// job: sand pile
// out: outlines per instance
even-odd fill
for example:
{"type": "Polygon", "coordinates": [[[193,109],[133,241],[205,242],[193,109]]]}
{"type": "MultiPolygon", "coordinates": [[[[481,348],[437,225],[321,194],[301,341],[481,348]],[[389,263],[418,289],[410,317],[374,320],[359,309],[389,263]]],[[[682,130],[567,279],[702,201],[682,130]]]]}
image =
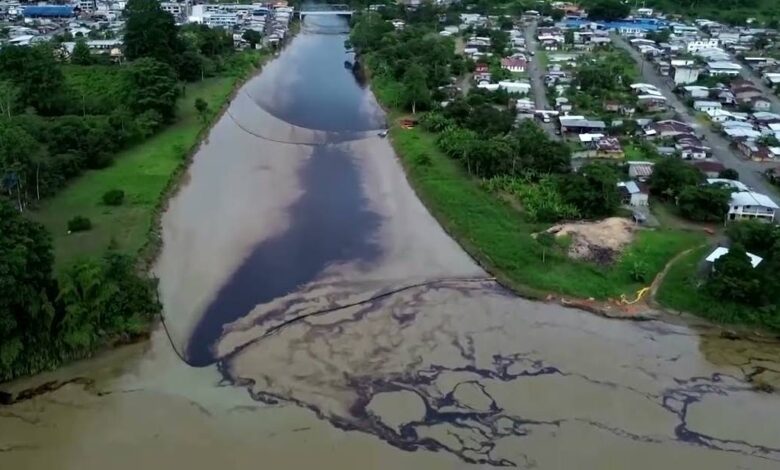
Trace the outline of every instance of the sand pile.
{"type": "Polygon", "coordinates": [[[547,230],[558,238],[567,236],[571,238],[568,254],[571,258],[591,261],[600,264],[611,264],[627,245],[632,241],[636,227],[632,221],[623,218],[613,217],[596,222],[581,222],[556,225],[547,230]]]}

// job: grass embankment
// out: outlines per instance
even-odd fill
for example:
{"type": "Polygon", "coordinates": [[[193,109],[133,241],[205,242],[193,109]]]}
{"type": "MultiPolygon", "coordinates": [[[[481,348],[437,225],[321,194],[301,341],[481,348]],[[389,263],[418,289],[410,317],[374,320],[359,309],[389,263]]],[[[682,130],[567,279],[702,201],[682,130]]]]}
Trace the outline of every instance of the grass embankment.
{"type": "Polygon", "coordinates": [[[640,231],[635,240],[614,266],[608,268],[572,260],[560,252],[547,253],[545,262],[542,261],[542,247],[530,236],[547,226],[525,222],[521,213],[506,202],[486,191],[456,163],[437,149],[435,136],[420,129],[406,130],[394,128],[391,135],[394,145],[418,194],[432,213],[456,240],[494,275],[519,292],[528,295],[539,296],[546,292],[554,292],[579,297],[616,298],[623,294],[631,295],[640,288],[646,286],[674,255],[701,242],[703,236],[695,232],[665,229],[640,231]],[[637,282],[632,274],[636,263],[643,264],[646,275],[646,282],[637,282]]]}
{"type": "Polygon", "coordinates": [[[704,291],[704,282],[706,278],[700,274],[702,260],[712,251],[712,246],[705,246],[694,250],[682,257],[671,266],[656,295],[656,299],[662,306],[680,311],[689,312],[708,319],[718,323],[768,328],[780,332],[780,311],[773,315],[759,309],[713,298],[704,291]]]}
{"type": "MultiPolygon", "coordinates": [[[[111,244],[124,253],[135,255],[146,244],[161,197],[177,170],[182,167],[191,151],[197,144],[202,131],[207,125],[200,119],[194,106],[195,99],[202,98],[208,102],[212,118],[216,116],[238,82],[255,68],[244,60],[237,63],[228,76],[217,77],[187,85],[185,94],[179,101],[176,121],[147,140],[120,153],[111,167],[86,172],[45,203],[31,216],[45,225],[52,235],[55,254],[55,271],[59,272],[77,259],[102,255],[111,244]],[[94,226],[90,231],[67,234],[67,221],[77,215],[88,217],[94,226]],[[124,205],[113,207],[104,205],[101,201],[102,195],[113,188],[125,191],[124,205]]],[[[255,65],[263,57],[253,52],[255,65]]]]}

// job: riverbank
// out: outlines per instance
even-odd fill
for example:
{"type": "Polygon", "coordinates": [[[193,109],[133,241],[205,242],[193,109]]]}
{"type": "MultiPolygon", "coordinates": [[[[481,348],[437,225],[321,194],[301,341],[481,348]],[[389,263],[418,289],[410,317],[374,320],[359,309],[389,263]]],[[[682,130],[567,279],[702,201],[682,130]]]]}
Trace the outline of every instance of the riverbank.
{"type": "Polygon", "coordinates": [[[270,57],[268,53],[251,51],[243,53],[249,58],[228,74],[187,85],[184,96],[179,99],[176,121],[147,140],[119,154],[114,164],[105,169],[89,171],[75,180],[55,196],[43,203],[40,209],[30,215],[33,219],[43,224],[52,235],[55,258],[55,273],[80,259],[100,256],[111,246],[123,253],[139,256],[145,266],[153,258],[159,238],[156,221],[165,202],[177,185],[189,160],[229,102],[232,95],[250,78],[261,69],[261,65],[270,57]],[[69,234],[67,230],[67,221],[78,215],[88,217],[93,225],[91,230],[69,234]],[[125,192],[125,202],[119,206],[107,206],[101,203],[102,194],[113,189],[119,189],[125,192]],[[194,105],[197,99],[206,100],[210,110],[205,120],[200,117],[194,105]]]}
{"type": "Polygon", "coordinates": [[[589,263],[571,260],[564,254],[551,251],[542,260],[541,248],[531,235],[547,227],[525,221],[522,214],[508,203],[483,189],[478,182],[438,149],[434,135],[419,128],[409,129],[394,127],[391,136],[394,147],[405,168],[410,182],[431,212],[464,249],[492,274],[521,295],[534,298],[543,298],[550,294],[557,294],[602,300],[619,298],[623,295],[632,298],[636,292],[646,286],[647,282],[638,282],[632,274],[634,263],[640,263],[646,267],[647,279],[651,280],[676,254],[701,242],[703,235],[696,232],[669,229],[643,230],[612,267],[601,267],[589,263]]]}

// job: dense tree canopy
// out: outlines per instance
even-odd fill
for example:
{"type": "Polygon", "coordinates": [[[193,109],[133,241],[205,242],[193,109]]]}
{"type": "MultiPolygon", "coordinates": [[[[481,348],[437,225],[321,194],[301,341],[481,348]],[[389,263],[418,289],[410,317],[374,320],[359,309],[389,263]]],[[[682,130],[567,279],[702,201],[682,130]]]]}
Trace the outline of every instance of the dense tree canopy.
{"type": "Polygon", "coordinates": [[[654,167],[654,171],[649,180],[651,192],[655,195],[662,198],[675,200],[686,187],[699,185],[703,182],[704,176],[698,169],[676,158],[670,158],[659,161],[654,167]]]}
{"type": "Polygon", "coordinates": [[[576,207],[582,217],[592,219],[613,215],[620,203],[620,198],[617,186],[619,180],[617,169],[610,165],[599,163],[593,163],[587,165],[576,172],[562,178],[559,190],[566,201],[576,207]]]}
{"type": "Polygon", "coordinates": [[[707,284],[707,288],[711,295],[719,299],[736,302],[747,305],[761,305],[766,298],[763,291],[758,270],[754,269],[742,245],[735,243],[730,247],[729,252],[716,260],[713,266],[713,272],[707,284]]]}
{"type": "Polygon", "coordinates": [[[150,57],[167,64],[175,63],[176,56],[182,49],[174,19],[172,15],[162,10],[159,2],[155,0],[128,0],[124,12],[126,20],[124,40],[125,56],[131,61],[139,58],[150,57]]]}
{"type": "Polygon", "coordinates": [[[93,58],[85,40],[79,39],[75,44],[70,60],[71,60],[71,63],[78,65],[89,65],[93,63],[93,58]]]}
{"type": "Polygon", "coordinates": [[[52,268],[53,258],[49,236],[43,227],[21,216],[18,211],[0,199],[0,294],[0,366],[0,380],[10,376],[9,371],[15,369],[29,369],[23,365],[25,361],[46,360],[34,350],[41,346],[48,338],[54,318],[54,308],[49,300],[55,287],[52,277],[52,268]]]}
{"type": "Polygon", "coordinates": [[[588,18],[594,20],[603,20],[610,21],[622,19],[626,17],[630,14],[630,6],[620,0],[589,0],[583,3],[587,10],[588,18]]]}
{"type": "Polygon", "coordinates": [[[678,204],[680,214],[690,220],[704,222],[714,222],[723,220],[728,210],[728,205],[731,195],[731,190],[717,185],[699,185],[697,186],[689,186],[682,189],[679,195],[678,204]]]}
{"type": "Polygon", "coordinates": [[[151,110],[156,111],[162,117],[165,122],[169,122],[174,116],[176,100],[180,91],[176,78],[175,72],[169,65],[151,58],[143,58],[132,63],[128,70],[128,101],[131,110],[138,114],[151,110]]]}
{"type": "Polygon", "coordinates": [[[54,58],[54,52],[48,44],[29,46],[3,46],[0,50],[0,80],[8,80],[18,89],[18,98],[23,106],[32,106],[39,112],[43,114],[52,114],[58,112],[63,106],[64,77],[59,66],[54,58]]]}

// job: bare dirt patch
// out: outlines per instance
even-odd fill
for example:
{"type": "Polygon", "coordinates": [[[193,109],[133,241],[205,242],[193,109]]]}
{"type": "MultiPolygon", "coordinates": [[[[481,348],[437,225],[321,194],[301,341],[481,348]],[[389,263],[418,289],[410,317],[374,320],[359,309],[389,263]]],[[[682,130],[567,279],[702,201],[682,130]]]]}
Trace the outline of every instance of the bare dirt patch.
{"type": "Polygon", "coordinates": [[[570,237],[571,241],[567,255],[574,259],[586,260],[600,264],[611,264],[623,250],[633,240],[636,227],[632,221],[624,218],[613,217],[596,222],[581,222],[555,225],[546,231],[557,238],[570,237]]]}

